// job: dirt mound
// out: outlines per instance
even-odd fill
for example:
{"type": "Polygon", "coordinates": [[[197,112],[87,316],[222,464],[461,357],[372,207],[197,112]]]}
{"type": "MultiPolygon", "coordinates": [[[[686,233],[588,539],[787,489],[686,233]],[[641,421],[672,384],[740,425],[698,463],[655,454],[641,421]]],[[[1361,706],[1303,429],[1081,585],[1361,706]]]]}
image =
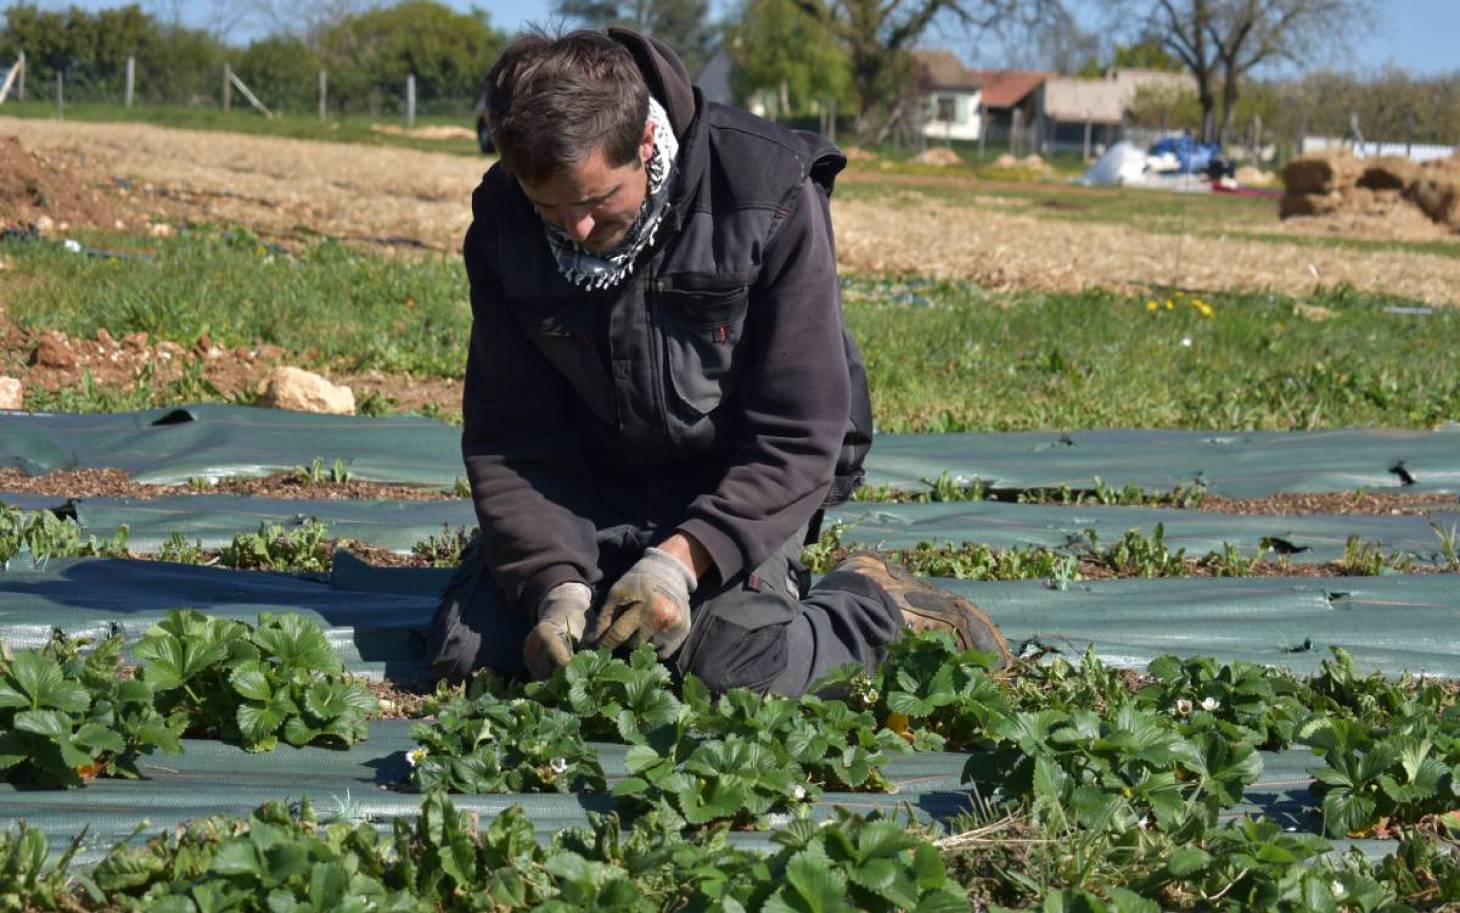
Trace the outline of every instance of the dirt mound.
{"type": "Polygon", "coordinates": [[[107,198],[74,175],[65,163],[26,151],[17,136],[0,136],[0,229],[34,225],[43,229],[61,229],[79,225],[104,228],[118,227],[119,213],[107,198]]]}
{"type": "Polygon", "coordinates": [[[1384,157],[1360,162],[1344,150],[1296,159],[1287,166],[1283,175],[1287,191],[1280,204],[1280,217],[1321,217],[1335,221],[1325,228],[1340,231],[1350,229],[1392,237],[1432,237],[1460,231],[1460,157],[1419,164],[1403,157],[1384,157]]]}
{"type": "Polygon", "coordinates": [[[912,160],[918,164],[942,167],[947,167],[962,164],[961,158],[949,148],[943,147],[932,147],[920,153],[912,160]]]}
{"type": "Polygon", "coordinates": [[[849,145],[842,148],[842,152],[850,162],[873,161],[879,158],[875,153],[855,145],[849,145]]]}

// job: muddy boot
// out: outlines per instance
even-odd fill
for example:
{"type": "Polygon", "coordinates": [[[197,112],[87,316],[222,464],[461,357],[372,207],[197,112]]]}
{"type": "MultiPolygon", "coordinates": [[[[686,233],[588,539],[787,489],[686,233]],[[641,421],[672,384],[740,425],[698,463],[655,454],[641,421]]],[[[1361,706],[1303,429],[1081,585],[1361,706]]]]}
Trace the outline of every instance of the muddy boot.
{"type": "Polygon", "coordinates": [[[907,626],[915,631],[942,631],[950,634],[960,649],[972,649],[997,655],[1000,667],[1008,666],[1012,659],[1007,643],[998,629],[986,614],[969,601],[946,591],[925,584],[905,568],[874,553],[861,552],[848,556],[832,570],[859,574],[872,581],[900,612],[907,626]]]}

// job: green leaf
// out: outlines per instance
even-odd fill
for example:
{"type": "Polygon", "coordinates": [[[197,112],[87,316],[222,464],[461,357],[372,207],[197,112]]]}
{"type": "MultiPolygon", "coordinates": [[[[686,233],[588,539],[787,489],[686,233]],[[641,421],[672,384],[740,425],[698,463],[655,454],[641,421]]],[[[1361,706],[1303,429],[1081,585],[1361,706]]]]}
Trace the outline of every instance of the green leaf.
{"type": "Polygon", "coordinates": [[[52,708],[70,713],[84,713],[90,705],[90,696],[82,685],[66,678],[58,662],[35,650],[23,650],[16,655],[11,667],[9,677],[13,685],[0,692],[0,707],[30,707],[35,709],[52,708]]]}
{"type": "Polygon", "coordinates": [[[239,705],[236,716],[240,732],[246,745],[259,744],[276,732],[283,722],[279,714],[270,708],[249,704],[239,705]]]}
{"type": "Polygon", "coordinates": [[[56,710],[30,710],[17,713],[14,719],[14,729],[43,736],[55,740],[69,740],[72,733],[71,719],[65,714],[56,710]]]}
{"type": "Polygon", "coordinates": [[[274,696],[268,674],[263,664],[259,662],[247,662],[236,667],[228,676],[229,683],[238,694],[247,699],[260,702],[270,702],[274,696]]]}
{"type": "Polygon", "coordinates": [[[1211,862],[1212,856],[1201,848],[1188,846],[1174,849],[1170,854],[1167,861],[1168,871],[1177,878],[1184,878],[1199,871],[1211,862]]]}
{"type": "Polygon", "coordinates": [[[211,871],[226,875],[248,875],[261,876],[264,871],[264,863],[255,844],[247,838],[237,838],[221,846],[214,855],[211,871]]]}
{"type": "Polygon", "coordinates": [[[87,723],[82,725],[73,738],[73,742],[90,750],[94,756],[106,751],[120,754],[126,750],[126,743],[121,734],[97,723],[87,723]]]}
{"type": "Polygon", "coordinates": [[[785,879],[804,905],[796,906],[811,913],[824,913],[845,909],[846,880],[836,868],[827,864],[825,859],[816,859],[810,853],[802,852],[793,857],[786,867],[785,879]]]}

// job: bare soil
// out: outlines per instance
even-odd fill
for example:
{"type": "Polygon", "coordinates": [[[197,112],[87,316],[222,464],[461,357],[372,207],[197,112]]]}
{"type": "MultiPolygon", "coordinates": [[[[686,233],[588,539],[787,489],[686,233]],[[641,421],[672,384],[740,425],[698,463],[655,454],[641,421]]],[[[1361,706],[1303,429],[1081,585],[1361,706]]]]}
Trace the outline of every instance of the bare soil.
{"type": "Polygon", "coordinates": [[[103,228],[125,228],[129,226],[109,197],[88,184],[86,176],[73,169],[65,159],[32,153],[23,148],[18,136],[0,134],[0,229],[11,229],[48,222],[60,231],[73,226],[103,228]]]}
{"type": "Polygon", "coordinates": [[[257,478],[224,479],[207,488],[145,484],[131,481],[125,472],[115,469],[90,469],[55,472],[40,476],[30,476],[14,468],[0,467],[0,491],[72,498],[93,498],[98,497],[144,499],[174,495],[205,494],[231,494],[284,499],[335,500],[444,500],[457,497],[446,490],[411,485],[353,481],[338,483],[326,481],[314,482],[286,473],[257,478]]]}
{"type": "Polygon", "coordinates": [[[1231,499],[1207,495],[1197,509],[1217,513],[1287,516],[1314,514],[1421,515],[1436,511],[1460,511],[1460,495],[1408,495],[1352,491],[1342,493],[1312,494],[1280,494],[1258,499],[1231,499]]]}
{"type": "MultiPolygon", "coordinates": [[[[420,249],[454,252],[470,219],[469,196],[489,162],[442,153],[119,124],[97,124],[0,118],[0,131],[18,134],[28,147],[64,164],[91,186],[127,185],[116,190],[118,205],[139,217],[234,222],[279,241],[303,240],[323,234],[392,252],[420,249]]],[[[1452,304],[1460,284],[1460,257],[1415,252],[1259,241],[1238,236],[1194,239],[1146,231],[1136,224],[1102,224],[1040,218],[1037,208],[1019,201],[969,205],[924,200],[911,208],[846,198],[833,206],[842,267],[862,273],[906,273],[971,281],[997,289],[1078,290],[1092,285],[1133,290],[1170,281],[1178,253],[1182,266],[1178,284],[1191,288],[1268,290],[1297,295],[1340,283],[1438,304],[1452,304]]],[[[1273,234],[1305,234],[1314,229],[1283,227],[1274,208],[1271,223],[1260,227],[1273,234]]],[[[967,177],[920,176],[922,182],[969,182],[967,177]]],[[[857,176],[853,171],[846,180],[905,180],[894,176],[857,176]]]]}
{"type": "MultiPolygon", "coordinates": [[[[149,372],[154,389],[177,379],[198,364],[203,378],[227,398],[254,393],[272,368],[283,363],[284,351],[272,346],[221,348],[204,335],[189,349],[168,341],[153,344],[142,332],[118,340],[102,329],[91,339],[80,339],[52,330],[30,335],[5,319],[0,302],[0,373],[19,378],[27,389],[42,388],[53,392],[78,387],[87,373],[98,388],[129,389],[149,372]]],[[[428,408],[452,411],[460,409],[461,389],[460,380],[372,372],[328,372],[330,381],[351,387],[358,402],[373,394],[384,398],[396,408],[407,411],[428,408]]]]}

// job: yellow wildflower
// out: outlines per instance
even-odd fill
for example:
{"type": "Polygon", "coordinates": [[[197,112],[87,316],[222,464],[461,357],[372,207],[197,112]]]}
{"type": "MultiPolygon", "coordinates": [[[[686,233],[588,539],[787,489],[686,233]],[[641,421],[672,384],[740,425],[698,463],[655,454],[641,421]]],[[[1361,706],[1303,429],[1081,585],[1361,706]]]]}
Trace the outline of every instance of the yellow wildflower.
{"type": "Polygon", "coordinates": [[[1149,312],[1155,312],[1159,307],[1158,303],[1154,300],[1148,300],[1146,303],[1146,310],[1149,312]]]}
{"type": "Polygon", "coordinates": [[[1168,310],[1174,310],[1174,303],[1171,299],[1167,299],[1165,303],[1165,308],[1168,310]]]}

